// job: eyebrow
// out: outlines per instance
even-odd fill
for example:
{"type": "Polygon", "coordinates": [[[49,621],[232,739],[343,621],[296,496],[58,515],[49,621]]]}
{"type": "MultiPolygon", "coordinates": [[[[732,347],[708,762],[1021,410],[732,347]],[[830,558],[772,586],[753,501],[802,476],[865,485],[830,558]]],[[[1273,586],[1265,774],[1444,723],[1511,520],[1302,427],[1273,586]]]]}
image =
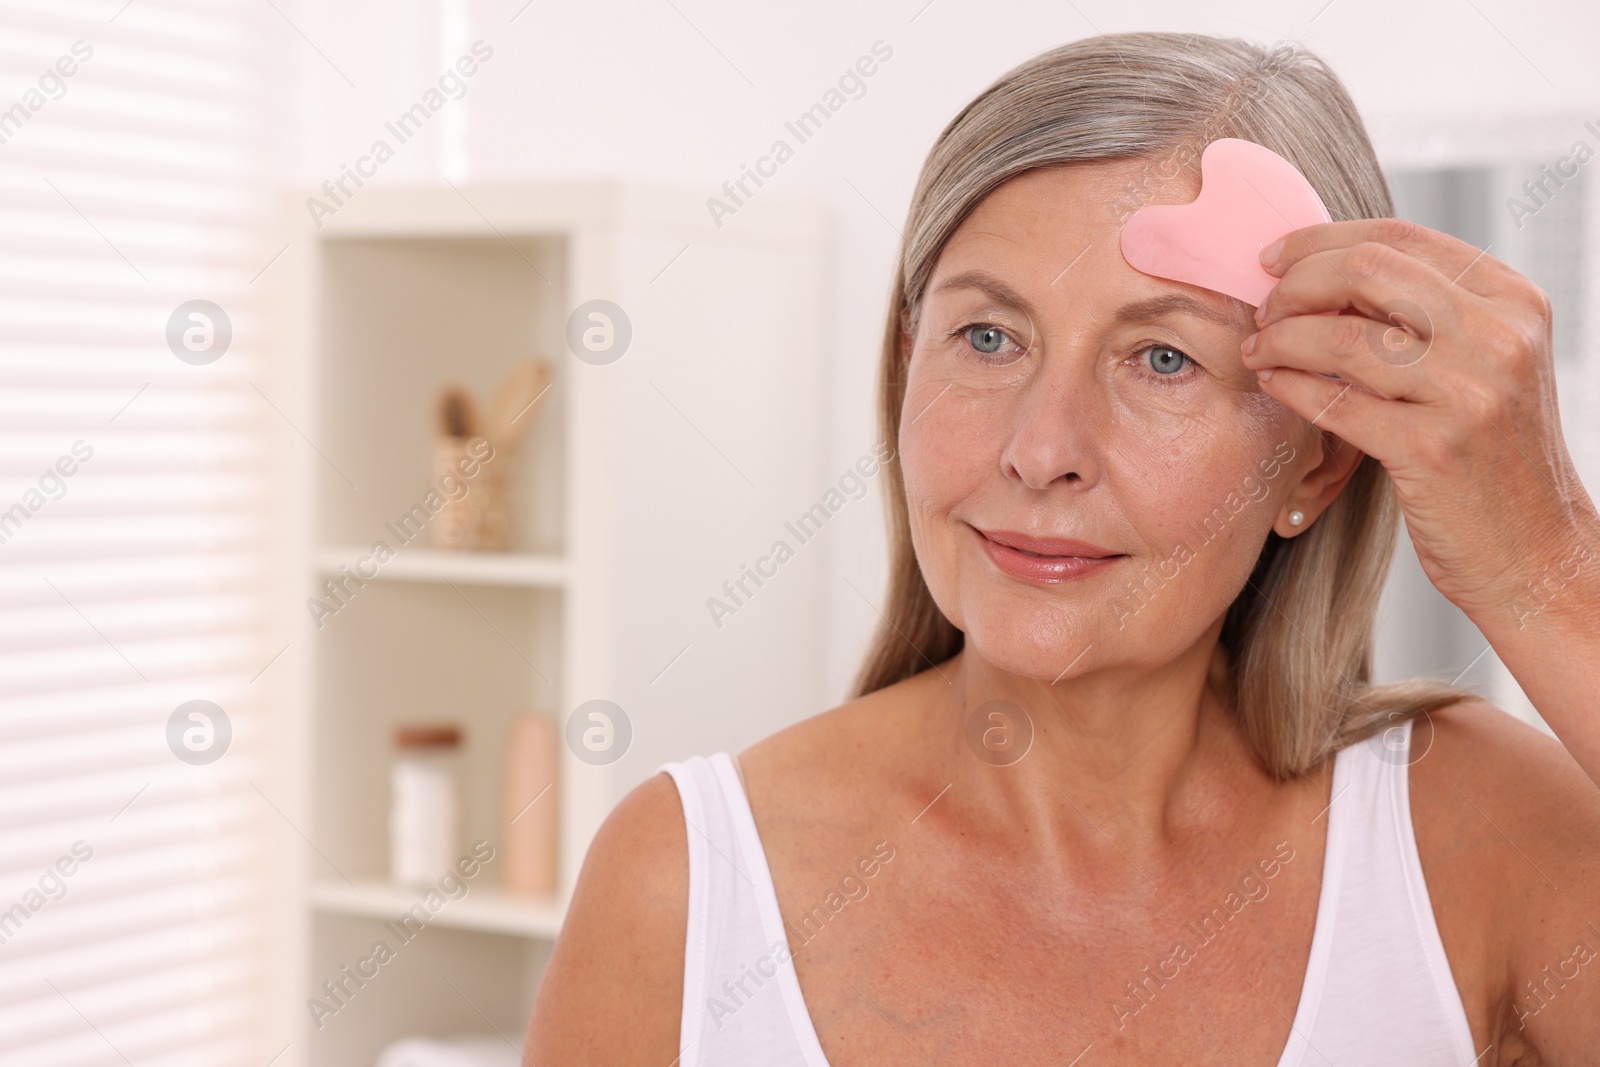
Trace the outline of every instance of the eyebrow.
{"type": "MultiPolygon", "coordinates": [[[[1117,311],[1116,320],[1120,323],[1144,321],[1176,313],[1190,315],[1223,327],[1236,328],[1247,325],[1248,316],[1239,313],[1236,306],[1225,312],[1212,303],[1185,293],[1177,292],[1154,297],[1124,305],[1117,311]]],[[[1025,297],[996,277],[982,270],[970,270],[951,277],[935,288],[934,292],[955,288],[975,289],[999,301],[1033,315],[1036,310],[1025,297]]]]}
{"type": "Polygon", "coordinates": [[[1247,316],[1240,314],[1236,305],[1225,311],[1212,303],[1184,293],[1172,293],[1125,305],[1118,311],[1117,318],[1120,322],[1140,321],[1174,313],[1184,313],[1226,327],[1235,328],[1247,325],[1247,316]]]}
{"type": "Polygon", "coordinates": [[[982,270],[970,270],[948,278],[934,289],[934,293],[957,288],[973,289],[982,292],[1000,302],[1022,310],[1031,315],[1036,311],[1029,301],[1019,293],[994,276],[982,270]]]}

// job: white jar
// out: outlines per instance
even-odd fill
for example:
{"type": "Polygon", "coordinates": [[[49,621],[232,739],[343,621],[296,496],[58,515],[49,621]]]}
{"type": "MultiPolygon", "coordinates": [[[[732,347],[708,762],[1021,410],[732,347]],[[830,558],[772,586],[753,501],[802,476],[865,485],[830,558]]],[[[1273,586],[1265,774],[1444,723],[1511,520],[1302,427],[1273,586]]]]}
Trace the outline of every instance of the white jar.
{"type": "Polygon", "coordinates": [[[459,850],[459,809],[455,765],[462,732],[455,725],[403,726],[396,732],[396,754],[391,766],[392,803],[390,816],[391,878],[395,883],[414,886],[434,884],[455,865],[459,850]]]}

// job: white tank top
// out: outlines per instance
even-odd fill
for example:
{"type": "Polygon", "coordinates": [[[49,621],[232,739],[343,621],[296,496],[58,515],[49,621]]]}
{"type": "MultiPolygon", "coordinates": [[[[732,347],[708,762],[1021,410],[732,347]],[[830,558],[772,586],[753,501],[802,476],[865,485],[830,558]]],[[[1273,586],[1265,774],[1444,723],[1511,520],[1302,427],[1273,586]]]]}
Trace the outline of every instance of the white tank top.
{"type": "MultiPolygon", "coordinates": [[[[1419,861],[1410,816],[1407,766],[1412,724],[1408,722],[1335,755],[1322,882],[1308,966],[1288,1043],[1277,1062],[1278,1067],[1473,1065],[1476,1061],[1470,1029],[1439,935],[1419,861]]],[[[798,984],[769,868],[752,813],[730,755],[720,752],[662,765],[677,784],[687,825],[689,898],[680,1042],[682,1067],[829,1067],[798,984]]]]}

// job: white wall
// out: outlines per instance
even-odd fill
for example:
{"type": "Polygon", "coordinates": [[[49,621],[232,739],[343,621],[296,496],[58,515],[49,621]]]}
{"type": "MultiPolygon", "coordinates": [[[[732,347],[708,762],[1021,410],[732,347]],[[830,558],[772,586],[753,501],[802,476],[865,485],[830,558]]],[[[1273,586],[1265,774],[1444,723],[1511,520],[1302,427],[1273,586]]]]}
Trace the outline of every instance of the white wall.
{"type": "MultiPolygon", "coordinates": [[[[1013,64],[1045,48],[1095,32],[1160,29],[1242,36],[1265,42],[1298,37],[1342,75],[1389,159],[1454,151],[1427,136],[1434,128],[1460,130],[1548,129],[1563,147],[1578,133],[1576,116],[1600,118],[1600,75],[1591,52],[1600,35],[1600,7],[1581,3],[1436,0],[1406,5],[1368,0],[1191,4],[1165,0],[1132,6],[1095,0],[982,3],[965,0],[912,0],[872,5],[831,0],[775,5],[709,0],[530,0],[278,0],[295,77],[282,94],[294,151],[284,166],[297,181],[317,185],[363,153],[387,120],[412,103],[471,42],[482,37],[495,54],[468,83],[468,91],[382,169],[378,182],[499,181],[556,176],[620,176],[677,183],[710,195],[768,148],[786,120],[807,108],[880,38],[893,50],[860,99],[851,101],[758,192],[761,197],[808,197],[827,203],[836,221],[830,378],[827,471],[837,474],[871,445],[876,347],[899,226],[927,147],[958,109],[1013,64]]],[[[876,601],[882,596],[883,552],[879,506],[866,500],[847,509],[829,527],[825,691],[840,698],[876,615],[847,581],[876,601]]],[[[704,241],[719,240],[708,212],[704,241]]]]}

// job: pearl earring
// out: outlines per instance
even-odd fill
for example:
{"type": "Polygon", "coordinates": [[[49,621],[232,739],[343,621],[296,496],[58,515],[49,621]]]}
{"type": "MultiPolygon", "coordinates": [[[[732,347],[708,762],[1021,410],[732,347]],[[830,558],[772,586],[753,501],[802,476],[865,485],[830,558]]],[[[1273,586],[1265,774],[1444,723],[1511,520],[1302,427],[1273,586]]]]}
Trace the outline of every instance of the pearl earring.
{"type": "Polygon", "coordinates": [[[1298,526],[1302,524],[1304,520],[1304,515],[1302,511],[1298,510],[1292,510],[1287,517],[1291,526],[1298,526]]]}

